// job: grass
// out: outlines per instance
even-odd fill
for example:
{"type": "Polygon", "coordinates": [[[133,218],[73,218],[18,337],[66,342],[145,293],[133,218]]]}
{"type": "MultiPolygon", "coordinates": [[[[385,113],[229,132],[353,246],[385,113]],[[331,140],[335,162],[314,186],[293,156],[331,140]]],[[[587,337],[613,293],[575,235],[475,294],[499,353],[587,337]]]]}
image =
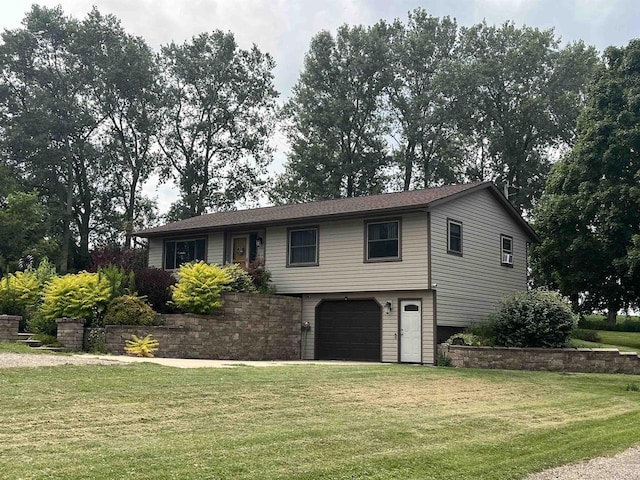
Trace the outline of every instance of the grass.
{"type": "MultiPolygon", "coordinates": [[[[0,353],[18,353],[41,354],[53,354],[53,352],[49,351],[36,349],[20,343],[4,342],[0,342],[0,353]]],[[[57,352],[54,354],[60,355],[68,355],[68,353],[61,352],[57,352]]]]}
{"type": "Polygon", "coordinates": [[[578,348],[616,348],[622,351],[634,351],[640,353],[640,332],[629,332],[613,331],[597,330],[597,332],[600,337],[600,342],[596,343],[575,339],[571,339],[571,346],[578,348]]]}
{"type": "Polygon", "coordinates": [[[65,366],[49,368],[0,370],[0,470],[4,479],[54,478],[59,479],[206,479],[412,479],[494,479],[517,478],[552,466],[613,453],[640,442],[640,393],[626,388],[639,380],[637,376],[449,369],[406,366],[299,366],[262,368],[176,370],[147,363],[123,366],[65,366]]]}

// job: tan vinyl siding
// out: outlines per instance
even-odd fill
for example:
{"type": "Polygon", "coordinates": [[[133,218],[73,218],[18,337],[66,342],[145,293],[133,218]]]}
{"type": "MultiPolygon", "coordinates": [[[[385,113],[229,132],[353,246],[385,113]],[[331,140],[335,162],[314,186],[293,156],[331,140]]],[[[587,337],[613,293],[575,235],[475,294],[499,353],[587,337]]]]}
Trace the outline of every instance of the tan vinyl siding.
{"type": "Polygon", "coordinates": [[[150,238],[148,246],[149,250],[148,255],[148,266],[163,269],[163,239],[159,238],[150,238]]]}
{"type": "MultiPolygon", "coordinates": [[[[325,292],[399,290],[424,290],[428,288],[427,224],[427,213],[416,213],[402,216],[401,221],[401,261],[373,262],[364,262],[364,239],[365,219],[350,220],[316,224],[318,228],[318,266],[287,267],[287,227],[268,227],[266,234],[266,263],[272,274],[272,280],[276,286],[278,292],[287,294],[325,292]]],[[[385,217],[372,217],[365,220],[387,219],[385,217]]]]}
{"type": "Polygon", "coordinates": [[[382,362],[398,362],[398,347],[399,299],[412,299],[421,300],[422,306],[422,338],[423,354],[422,363],[433,364],[435,359],[434,346],[433,309],[432,292],[426,291],[388,291],[384,292],[339,292],[332,294],[311,294],[302,296],[302,322],[308,321],[311,325],[311,330],[302,333],[302,359],[314,360],[315,322],[315,308],[322,299],[331,300],[342,299],[346,297],[350,299],[374,299],[381,305],[382,317],[382,362]],[[384,309],[384,304],[388,301],[392,302],[392,311],[387,314],[384,309]]]}
{"type": "Polygon", "coordinates": [[[485,319],[495,308],[499,300],[505,295],[515,291],[526,290],[526,247],[528,238],[515,222],[496,201],[486,189],[469,195],[432,209],[431,215],[432,283],[437,284],[437,324],[445,326],[465,326],[485,319]],[[463,223],[462,242],[463,256],[447,254],[447,218],[463,223]],[[501,234],[513,237],[513,268],[501,266],[501,234]]]}

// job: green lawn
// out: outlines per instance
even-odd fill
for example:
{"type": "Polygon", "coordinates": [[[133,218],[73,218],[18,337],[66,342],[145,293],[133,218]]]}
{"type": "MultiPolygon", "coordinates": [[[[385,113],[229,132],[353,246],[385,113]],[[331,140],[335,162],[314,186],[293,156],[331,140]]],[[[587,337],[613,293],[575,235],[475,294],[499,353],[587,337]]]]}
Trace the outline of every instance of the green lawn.
{"type": "Polygon", "coordinates": [[[589,342],[577,339],[571,340],[571,345],[575,347],[596,348],[617,348],[621,351],[634,351],[640,353],[640,332],[623,332],[598,330],[596,332],[600,335],[601,341],[597,343],[589,342]]]}
{"type": "Polygon", "coordinates": [[[60,479],[196,479],[247,478],[346,479],[431,478],[436,479],[521,478],[528,473],[556,465],[615,452],[640,442],[640,392],[626,390],[630,383],[640,384],[638,376],[470,370],[394,365],[354,366],[293,366],[285,367],[182,370],[147,364],[117,366],[69,366],[33,369],[0,369],[0,471],[3,479],[55,478],[60,479]]]}

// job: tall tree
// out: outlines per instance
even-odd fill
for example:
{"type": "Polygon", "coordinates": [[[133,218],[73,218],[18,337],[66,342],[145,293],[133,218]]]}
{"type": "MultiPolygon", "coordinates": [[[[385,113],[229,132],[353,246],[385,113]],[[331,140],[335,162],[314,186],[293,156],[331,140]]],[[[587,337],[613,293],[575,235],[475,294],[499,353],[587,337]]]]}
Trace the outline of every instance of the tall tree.
{"type": "Polygon", "coordinates": [[[465,84],[463,102],[469,108],[466,127],[469,137],[476,139],[475,151],[480,152],[480,166],[473,164],[470,174],[510,187],[514,204],[521,209],[529,210],[535,203],[551,165],[550,150],[571,144],[575,134],[575,120],[583,102],[584,92],[597,63],[596,51],[580,42],[561,49],[553,30],[542,31],[528,27],[517,28],[510,22],[498,28],[482,23],[462,31],[462,61],[458,73],[461,85],[465,84]]]}
{"type": "Polygon", "coordinates": [[[37,188],[55,215],[61,237],[60,271],[65,272],[70,262],[74,232],[79,236],[79,256],[88,260],[90,221],[94,207],[95,191],[99,184],[99,172],[97,168],[96,151],[90,140],[100,122],[95,106],[86,93],[89,88],[91,66],[82,63],[77,53],[78,22],[65,16],[60,8],[49,9],[34,6],[24,19],[22,28],[3,32],[0,48],[0,97],[3,113],[1,120],[8,160],[23,174],[28,188],[37,188]]]}
{"type": "Polygon", "coordinates": [[[640,270],[637,263],[640,229],[640,41],[635,39],[625,48],[608,48],[604,54],[605,66],[598,75],[586,108],[581,115],[578,127],[578,140],[572,152],[555,167],[547,182],[545,192],[535,213],[535,226],[543,241],[534,249],[534,270],[538,279],[570,296],[586,310],[607,309],[609,321],[614,323],[619,309],[640,304],[640,270]]]}
{"type": "Polygon", "coordinates": [[[384,92],[391,80],[390,64],[387,45],[388,37],[387,27],[381,23],[371,28],[342,26],[338,29],[335,39],[327,30],[315,36],[305,57],[304,68],[289,100],[284,108],[291,151],[285,171],[272,195],[272,200],[279,202],[334,198],[343,196],[350,197],[379,192],[384,188],[384,169],[388,162],[385,134],[387,130],[382,107],[384,92]]]}
{"type": "Polygon", "coordinates": [[[255,192],[261,183],[260,177],[271,160],[271,150],[268,142],[274,125],[276,92],[273,86],[273,73],[274,63],[270,55],[261,52],[255,45],[249,50],[240,49],[232,34],[215,31],[210,34],[202,34],[181,45],[171,44],[162,48],[160,57],[162,90],[162,118],[158,141],[164,157],[163,177],[174,179],[180,190],[181,199],[172,206],[171,219],[179,219],[199,215],[211,209],[227,209],[255,192]]]}
{"type": "Polygon", "coordinates": [[[159,104],[155,81],[158,71],[153,53],[143,39],[127,34],[116,17],[109,15],[103,16],[95,7],[81,23],[78,42],[82,47],[81,54],[83,63],[93,66],[93,78],[90,91],[99,107],[99,113],[105,119],[101,126],[99,139],[102,156],[101,168],[109,186],[103,191],[101,211],[101,236],[108,235],[109,230],[116,234],[124,232],[124,246],[131,247],[133,227],[142,227],[149,216],[153,214],[154,205],[141,194],[142,185],[157,168],[157,159],[153,152],[153,138],[157,129],[159,104]]]}
{"type": "Polygon", "coordinates": [[[419,8],[410,13],[407,26],[398,20],[393,25],[390,45],[393,76],[388,95],[390,112],[394,122],[392,136],[398,141],[394,154],[402,179],[403,190],[408,190],[415,187],[426,188],[446,183],[452,183],[461,178],[463,172],[461,167],[463,151],[457,126],[459,117],[463,114],[456,96],[452,69],[458,63],[458,30],[456,22],[448,17],[441,19],[428,15],[424,9],[419,8]]]}

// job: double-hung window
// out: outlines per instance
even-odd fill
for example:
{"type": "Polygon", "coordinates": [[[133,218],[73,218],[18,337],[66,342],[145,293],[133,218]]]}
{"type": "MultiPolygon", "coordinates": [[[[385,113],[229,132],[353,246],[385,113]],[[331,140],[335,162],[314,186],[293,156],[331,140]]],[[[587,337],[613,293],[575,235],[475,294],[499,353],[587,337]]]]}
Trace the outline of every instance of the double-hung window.
{"type": "Polygon", "coordinates": [[[501,235],[501,265],[506,266],[513,266],[513,241],[512,237],[505,235],[501,235]]]}
{"type": "Polygon", "coordinates": [[[463,252],[462,233],[463,227],[463,223],[455,220],[449,219],[447,221],[447,252],[451,254],[458,255],[462,256],[463,252]]]}
{"type": "Polygon", "coordinates": [[[165,270],[173,270],[179,268],[182,264],[194,261],[206,260],[206,239],[202,238],[198,239],[188,239],[166,240],[165,245],[164,266],[165,270]]]}
{"type": "Polygon", "coordinates": [[[288,249],[287,266],[316,266],[319,264],[318,257],[318,228],[315,227],[300,229],[289,229],[288,234],[288,249]]]}
{"type": "Polygon", "coordinates": [[[400,233],[401,229],[399,220],[393,220],[391,221],[375,221],[366,223],[366,235],[365,244],[366,250],[365,261],[389,261],[400,260],[400,233]]]}

